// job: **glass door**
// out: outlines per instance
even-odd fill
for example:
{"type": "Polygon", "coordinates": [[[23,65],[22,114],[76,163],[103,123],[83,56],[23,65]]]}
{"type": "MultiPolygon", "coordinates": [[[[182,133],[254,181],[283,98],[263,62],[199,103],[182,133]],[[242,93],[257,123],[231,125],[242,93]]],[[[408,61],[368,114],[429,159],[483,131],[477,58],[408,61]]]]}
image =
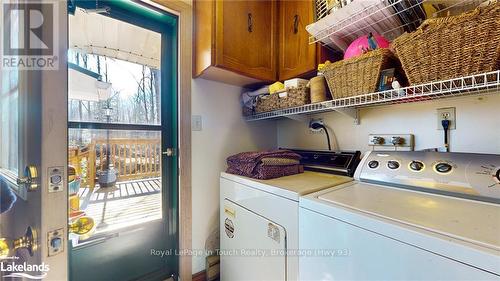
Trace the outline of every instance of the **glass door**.
{"type": "Polygon", "coordinates": [[[162,280],[178,272],[176,252],[178,238],[177,183],[177,159],[175,155],[177,144],[177,57],[177,17],[130,1],[101,1],[97,2],[77,1],[74,7],[70,7],[69,24],[68,83],[68,193],[68,228],[70,248],[70,280],[162,280]]]}

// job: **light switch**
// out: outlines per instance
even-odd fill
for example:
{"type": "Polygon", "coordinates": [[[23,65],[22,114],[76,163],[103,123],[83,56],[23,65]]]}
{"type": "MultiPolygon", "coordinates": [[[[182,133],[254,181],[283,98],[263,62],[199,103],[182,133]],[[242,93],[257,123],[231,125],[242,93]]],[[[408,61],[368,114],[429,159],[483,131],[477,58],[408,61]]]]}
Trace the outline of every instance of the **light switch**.
{"type": "Polygon", "coordinates": [[[202,131],[202,116],[200,115],[193,115],[191,121],[192,131],[202,131]]]}

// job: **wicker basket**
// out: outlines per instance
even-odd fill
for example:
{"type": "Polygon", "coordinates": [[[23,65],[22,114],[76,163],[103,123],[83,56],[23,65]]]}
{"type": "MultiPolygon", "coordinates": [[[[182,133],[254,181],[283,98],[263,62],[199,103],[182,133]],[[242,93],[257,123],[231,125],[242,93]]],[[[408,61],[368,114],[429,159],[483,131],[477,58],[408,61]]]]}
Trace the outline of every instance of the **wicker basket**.
{"type": "Polygon", "coordinates": [[[393,45],[411,84],[419,84],[432,81],[449,79],[497,70],[500,65],[500,1],[494,1],[489,5],[458,16],[426,20],[415,32],[403,34],[394,41],[393,45]]]}
{"type": "Polygon", "coordinates": [[[310,103],[310,99],[309,88],[305,87],[300,87],[296,88],[295,87],[291,88],[287,88],[286,95],[278,94],[280,96],[279,101],[280,99],[280,108],[284,109],[285,108],[295,107],[304,105],[310,103]]]}
{"type": "Polygon", "coordinates": [[[402,72],[399,61],[389,49],[376,49],[358,57],[336,62],[325,67],[324,75],[333,98],[340,98],[369,93],[377,90],[379,82],[380,72],[385,69],[392,68],[397,68],[396,72],[402,72]]]}
{"type": "Polygon", "coordinates": [[[287,88],[286,92],[277,93],[260,97],[257,100],[255,111],[257,113],[266,112],[275,110],[304,105],[310,103],[309,88],[305,87],[301,87],[297,88],[287,88]]]}
{"type": "Polygon", "coordinates": [[[272,95],[267,95],[258,97],[257,100],[255,108],[255,112],[258,113],[271,111],[276,110],[280,108],[280,102],[278,94],[270,94],[272,95]]]}

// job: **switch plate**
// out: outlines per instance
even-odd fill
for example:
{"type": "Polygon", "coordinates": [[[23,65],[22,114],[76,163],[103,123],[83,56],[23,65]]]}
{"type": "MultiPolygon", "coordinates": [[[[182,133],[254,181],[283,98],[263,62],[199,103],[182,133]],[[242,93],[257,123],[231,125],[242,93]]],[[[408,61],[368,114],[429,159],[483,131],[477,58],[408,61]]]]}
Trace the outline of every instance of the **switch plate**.
{"type": "Polygon", "coordinates": [[[48,256],[53,256],[63,252],[64,250],[64,230],[61,228],[56,230],[50,231],[47,234],[47,236],[48,256]]]}
{"type": "Polygon", "coordinates": [[[394,150],[409,151],[413,151],[414,147],[414,136],[411,134],[369,134],[368,145],[372,146],[374,149],[381,150],[394,150]],[[396,146],[391,142],[393,138],[397,138],[397,137],[401,138],[401,143],[396,146]],[[384,140],[378,145],[375,140],[378,138],[382,138],[384,140]]]}
{"type": "Polygon", "coordinates": [[[444,119],[450,120],[449,130],[453,130],[456,129],[456,108],[454,107],[450,107],[448,108],[441,108],[437,109],[437,129],[439,130],[443,130],[442,123],[440,122],[444,119]]]}
{"type": "Polygon", "coordinates": [[[202,116],[200,115],[193,115],[191,121],[192,131],[202,131],[202,116]]]}

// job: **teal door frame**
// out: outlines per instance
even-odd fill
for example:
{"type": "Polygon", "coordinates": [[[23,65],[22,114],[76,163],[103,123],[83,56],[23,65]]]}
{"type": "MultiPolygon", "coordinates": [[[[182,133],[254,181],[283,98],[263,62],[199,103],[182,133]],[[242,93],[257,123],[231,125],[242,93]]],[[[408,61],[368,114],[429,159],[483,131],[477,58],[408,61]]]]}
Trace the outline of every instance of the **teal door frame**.
{"type": "MultiPolygon", "coordinates": [[[[161,124],[162,150],[166,152],[168,148],[174,148],[178,152],[178,16],[166,12],[146,4],[131,1],[117,0],[106,1],[68,0],[68,9],[71,14],[78,7],[86,9],[111,8],[106,16],[151,30],[161,34],[162,47],[161,54],[161,124]]],[[[175,152],[172,157],[162,153],[162,177],[163,225],[166,244],[162,250],[170,250],[171,254],[164,257],[166,264],[165,270],[154,272],[144,276],[136,276],[131,280],[163,280],[169,276],[178,276],[179,268],[178,250],[179,228],[178,158],[175,152]]],[[[155,125],[141,125],[111,124],[107,129],[107,124],[83,122],[69,122],[69,128],[143,130],[159,127],[155,125]]],[[[70,266],[72,256],[69,250],[70,266]]],[[[70,281],[73,275],[70,267],[70,281]]],[[[99,270],[97,267],[89,270],[99,270]]]]}

